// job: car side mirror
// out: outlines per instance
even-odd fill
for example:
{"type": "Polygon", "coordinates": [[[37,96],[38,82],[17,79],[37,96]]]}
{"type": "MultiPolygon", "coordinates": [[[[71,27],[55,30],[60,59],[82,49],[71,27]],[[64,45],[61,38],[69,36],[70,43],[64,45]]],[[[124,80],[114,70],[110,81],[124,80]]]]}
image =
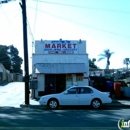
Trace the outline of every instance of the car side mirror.
{"type": "Polygon", "coordinates": [[[68,91],[65,91],[64,94],[68,94],[68,91]]]}

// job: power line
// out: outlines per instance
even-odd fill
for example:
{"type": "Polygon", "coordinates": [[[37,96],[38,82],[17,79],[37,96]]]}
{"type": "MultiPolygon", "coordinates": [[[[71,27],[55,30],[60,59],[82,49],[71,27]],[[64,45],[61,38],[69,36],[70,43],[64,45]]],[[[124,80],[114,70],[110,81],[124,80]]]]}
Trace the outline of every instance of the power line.
{"type": "Polygon", "coordinates": [[[8,55],[5,56],[2,56],[2,57],[0,56],[0,60],[5,58],[9,58],[9,60],[13,61],[13,60],[19,60],[19,59],[22,59],[23,60],[19,55],[19,58],[13,57],[13,58],[8,55]],[[14,58],[14,59],[13,58],[14,58]]]}
{"type": "MultiPolygon", "coordinates": [[[[65,18],[61,16],[55,15],[44,11],[40,9],[38,9],[36,10],[46,14],[54,17],[59,19],[64,20],[68,22],[69,22],[85,27],[90,28],[94,30],[96,30],[107,33],[119,36],[122,36],[126,38],[130,38],[130,36],[128,35],[120,34],[115,32],[102,29],[91,25],[85,23],[81,23],[76,21],[70,20],[72,19],[65,18]]],[[[34,10],[35,10],[35,8],[28,6],[30,8],[34,10]]]]}
{"type": "MultiPolygon", "coordinates": [[[[14,31],[18,38],[18,34],[12,22],[7,15],[2,8],[1,9],[3,12],[5,16],[12,26],[14,30],[14,31]]],[[[16,14],[15,18],[17,16],[16,14]]]]}
{"type": "MultiPolygon", "coordinates": [[[[1,32],[5,30],[11,23],[10,23],[6,25],[1,31],[1,32]]],[[[13,21],[18,17],[20,12],[18,12],[13,19],[13,21]]]]}
{"type": "Polygon", "coordinates": [[[5,4],[9,2],[15,1],[17,0],[0,0],[0,4],[5,4]]]}
{"type": "Polygon", "coordinates": [[[36,24],[37,12],[38,4],[38,0],[37,1],[36,8],[34,21],[34,38],[35,36],[35,28],[36,24]]]}
{"type": "MultiPolygon", "coordinates": [[[[91,10],[104,11],[108,12],[121,13],[130,14],[130,12],[128,12],[120,10],[116,11],[118,10],[113,10],[101,8],[96,8],[84,6],[81,6],[69,4],[58,3],[45,1],[43,0],[39,0],[37,1],[42,2],[48,4],[52,4],[56,5],[65,6],[77,8],[81,8],[91,10]]],[[[36,0],[34,0],[34,1],[35,1],[36,0]]]]}
{"type": "MultiPolygon", "coordinates": [[[[5,63],[10,61],[11,64],[11,60],[10,59],[8,60],[0,61],[0,63],[5,63]]],[[[19,62],[13,61],[13,63],[17,63],[22,64],[19,62]]]]}
{"type": "MultiPolygon", "coordinates": [[[[34,22],[34,30],[33,31],[34,37],[35,39],[35,34],[36,26],[37,14],[38,2],[38,0],[37,0],[36,7],[35,15],[34,22]]],[[[34,52],[34,48],[35,40],[33,40],[32,43],[32,54],[34,52]]]]}
{"type": "MultiPolygon", "coordinates": [[[[23,58],[21,62],[14,61],[12,57],[11,59],[8,55],[8,58],[10,59],[6,60],[2,60],[3,58],[7,58],[7,56],[3,56],[2,58],[0,55],[0,63],[9,62],[10,61],[11,62],[20,63],[20,65],[22,61],[23,63],[23,58]]],[[[18,58],[15,58],[15,60],[18,60],[22,57],[18,58]]]]}
{"type": "MultiPolygon", "coordinates": [[[[20,11],[20,9],[16,10],[15,10],[4,12],[7,14],[8,13],[12,13],[18,11],[20,11]]],[[[1,14],[3,15],[3,13],[0,13],[1,14]]]]}
{"type": "Polygon", "coordinates": [[[0,63],[9,62],[10,61],[11,63],[11,60],[9,58],[8,60],[0,61],[0,63]]]}
{"type": "Polygon", "coordinates": [[[10,60],[10,58],[7,54],[6,56],[2,56],[2,58],[0,55],[0,59],[7,58],[7,56],[10,60]]]}
{"type": "Polygon", "coordinates": [[[28,18],[27,21],[27,25],[30,35],[32,39],[32,41],[36,41],[35,40],[31,29],[28,18]]]}

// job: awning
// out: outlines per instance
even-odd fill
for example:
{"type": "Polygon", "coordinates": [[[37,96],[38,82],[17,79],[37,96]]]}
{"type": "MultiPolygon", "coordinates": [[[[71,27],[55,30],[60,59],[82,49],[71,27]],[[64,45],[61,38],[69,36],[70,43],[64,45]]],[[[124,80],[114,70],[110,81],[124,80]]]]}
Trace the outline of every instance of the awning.
{"type": "Polygon", "coordinates": [[[39,73],[50,74],[60,74],[75,73],[86,73],[87,71],[84,63],[39,63],[37,64],[36,65],[36,69],[35,73],[39,73]]]}

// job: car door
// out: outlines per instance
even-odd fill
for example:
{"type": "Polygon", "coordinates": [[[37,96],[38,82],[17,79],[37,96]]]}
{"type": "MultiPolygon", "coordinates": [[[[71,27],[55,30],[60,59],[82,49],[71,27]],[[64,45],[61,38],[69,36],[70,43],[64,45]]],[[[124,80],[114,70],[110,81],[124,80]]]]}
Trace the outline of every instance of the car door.
{"type": "Polygon", "coordinates": [[[81,86],[80,90],[79,94],[80,92],[79,97],[80,105],[90,105],[94,95],[94,93],[92,89],[88,87],[82,87],[81,86]]]}
{"type": "Polygon", "coordinates": [[[61,105],[79,105],[79,88],[77,87],[73,88],[70,88],[67,92],[62,94],[61,99],[61,105]]]}

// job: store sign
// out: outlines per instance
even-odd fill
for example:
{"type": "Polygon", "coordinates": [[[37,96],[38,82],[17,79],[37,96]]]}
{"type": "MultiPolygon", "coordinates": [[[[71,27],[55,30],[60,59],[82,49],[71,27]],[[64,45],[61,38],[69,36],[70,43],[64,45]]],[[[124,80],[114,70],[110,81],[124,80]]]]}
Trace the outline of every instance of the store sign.
{"type": "Polygon", "coordinates": [[[83,81],[83,74],[76,74],[76,81],[83,81]]]}
{"type": "Polygon", "coordinates": [[[72,81],[73,79],[71,74],[67,74],[66,77],[66,81],[72,81]]]}
{"type": "Polygon", "coordinates": [[[76,81],[83,81],[83,77],[82,76],[78,76],[77,78],[76,76],[76,81]]]}
{"type": "Polygon", "coordinates": [[[104,76],[104,71],[90,71],[89,74],[90,72],[90,76],[104,76]]]}
{"type": "Polygon", "coordinates": [[[44,44],[44,53],[47,54],[77,54],[78,50],[77,45],[78,42],[74,41],[63,40],[59,41],[45,41],[44,44]]]}

